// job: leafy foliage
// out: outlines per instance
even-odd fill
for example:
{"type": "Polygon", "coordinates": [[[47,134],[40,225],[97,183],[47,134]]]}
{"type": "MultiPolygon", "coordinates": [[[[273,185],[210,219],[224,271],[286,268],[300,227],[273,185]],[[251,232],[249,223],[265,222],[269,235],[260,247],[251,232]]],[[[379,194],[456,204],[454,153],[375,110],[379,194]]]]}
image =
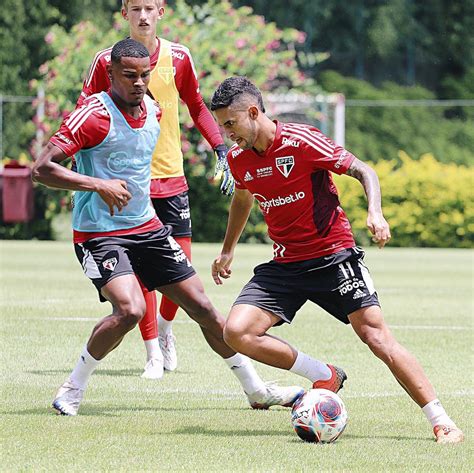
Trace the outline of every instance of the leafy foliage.
{"type": "MultiPolygon", "coordinates": [[[[442,162],[451,162],[470,165],[474,162],[474,128],[465,115],[458,118],[446,119],[444,107],[415,106],[411,107],[385,107],[347,106],[346,111],[346,146],[359,157],[364,160],[374,161],[397,159],[399,150],[404,150],[412,156],[420,156],[428,152],[434,155],[442,162]]],[[[333,92],[342,92],[349,99],[384,100],[404,99],[419,100],[435,98],[433,93],[421,87],[405,87],[389,82],[377,88],[364,81],[344,77],[332,70],[321,74],[321,84],[324,89],[333,92]]]]}
{"type": "MultiPolygon", "coordinates": [[[[450,247],[471,248],[474,241],[474,209],[469,203],[472,197],[472,184],[474,180],[474,168],[437,162],[432,154],[425,154],[415,161],[407,153],[400,151],[399,156],[401,164],[394,159],[381,161],[372,165],[378,174],[382,190],[384,215],[391,226],[392,237],[391,246],[450,247]]],[[[367,203],[362,187],[358,182],[345,176],[335,176],[335,181],[340,193],[341,204],[351,221],[353,230],[358,242],[364,245],[370,244],[370,238],[366,227],[367,203]]]]}

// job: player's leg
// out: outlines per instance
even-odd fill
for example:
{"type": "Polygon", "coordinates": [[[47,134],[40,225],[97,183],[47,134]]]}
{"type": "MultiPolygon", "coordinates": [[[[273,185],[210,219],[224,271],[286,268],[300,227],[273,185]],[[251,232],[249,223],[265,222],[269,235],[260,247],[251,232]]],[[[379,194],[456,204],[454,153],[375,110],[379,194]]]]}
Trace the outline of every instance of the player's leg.
{"type": "Polygon", "coordinates": [[[144,342],[147,354],[147,358],[142,377],[148,379],[159,379],[163,377],[163,355],[161,351],[158,339],[158,324],[156,315],[157,309],[157,302],[156,291],[150,291],[140,282],[142,291],[146,305],[146,309],[145,314],[139,324],[139,328],[144,342]]]}
{"type": "Polygon", "coordinates": [[[288,265],[272,262],[259,265],[254,270],[254,275],[242,290],[235,303],[227,320],[224,333],[226,342],[237,350],[259,361],[272,366],[291,371],[310,380],[314,387],[323,387],[336,392],[341,389],[346,378],[343,370],[321,362],[290,346],[287,342],[267,333],[271,327],[285,323],[291,323],[296,313],[306,301],[304,275],[304,267],[299,264],[288,265]]]}
{"type": "Polygon", "coordinates": [[[85,390],[91,375],[103,358],[120,344],[124,336],[138,324],[145,311],[145,304],[139,284],[134,274],[125,274],[117,277],[109,281],[101,290],[102,296],[111,302],[113,307],[113,313],[99,321],[94,328],[90,337],[80,356],[78,361],[70,376],[59,389],[53,402],[53,407],[62,415],[76,415],[85,390]]]}
{"type": "MultiPolygon", "coordinates": [[[[160,219],[165,225],[170,225],[172,230],[172,235],[183,250],[189,261],[191,261],[191,222],[188,193],[184,192],[177,195],[165,198],[160,198],[152,199],[153,204],[160,219]]],[[[169,371],[174,371],[177,366],[176,338],[173,333],[172,328],[173,321],[176,316],[179,307],[171,300],[163,295],[161,299],[160,307],[157,314],[159,333],[159,345],[164,358],[164,368],[169,371]]]]}
{"type": "Polygon", "coordinates": [[[324,387],[335,392],[340,390],[346,378],[345,372],[337,382],[332,369],[339,369],[315,359],[291,346],[288,342],[266,332],[272,327],[282,322],[281,318],[270,312],[253,305],[243,304],[235,304],[232,309],[226,322],[224,333],[224,339],[231,347],[255,360],[268,365],[293,372],[310,380],[314,387],[324,387]]]}
{"type": "Polygon", "coordinates": [[[198,323],[207,342],[214,351],[221,356],[242,385],[252,407],[258,409],[267,409],[273,405],[289,406],[303,393],[303,389],[297,386],[282,387],[266,383],[259,377],[249,359],[231,348],[225,343],[223,333],[225,320],[212,304],[205,293],[201,282],[196,274],[183,281],[160,287],[159,290],[177,303],[194,320],[198,323]]]}
{"type": "Polygon", "coordinates": [[[438,425],[443,426],[447,430],[438,429],[440,442],[456,442],[462,440],[462,434],[450,419],[437,399],[434,390],[415,357],[396,341],[383,318],[374,284],[368,270],[363,261],[364,253],[360,248],[352,248],[339,253],[335,262],[322,270],[312,272],[310,283],[319,289],[310,298],[343,323],[350,323],[363,342],[367,344],[374,354],[386,363],[400,384],[423,410],[434,427],[438,425]]]}
{"type": "Polygon", "coordinates": [[[349,315],[350,323],[361,340],[370,348],[373,353],[385,363],[397,380],[417,404],[421,407],[434,429],[437,440],[441,443],[455,443],[463,440],[462,432],[458,429],[443,408],[437,397],[434,389],[416,358],[396,340],[384,320],[379,306],[368,306],[360,309],[349,315]]]}
{"type": "Polygon", "coordinates": [[[130,260],[130,251],[125,247],[130,243],[119,237],[106,239],[93,239],[81,244],[75,244],[76,255],[87,277],[92,281],[99,293],[101,302],[108,300],[112,303],[113,312],[96,324],[86,345],[83,349],[78,361],[69,378],[59,389],[53,402],[53,407],[60,413],[66,415],[76,415],[90,376],[102,358],[119,345],[124,335],[138,323],[143,316],[145,309],[144,299],[130,260]]]}

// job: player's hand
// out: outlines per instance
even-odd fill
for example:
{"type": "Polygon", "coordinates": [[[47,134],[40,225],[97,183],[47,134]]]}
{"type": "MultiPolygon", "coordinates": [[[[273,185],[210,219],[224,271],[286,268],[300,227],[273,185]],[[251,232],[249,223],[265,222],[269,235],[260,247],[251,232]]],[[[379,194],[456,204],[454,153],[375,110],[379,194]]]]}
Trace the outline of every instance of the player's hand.
{"type": "Polygon", "coordinates": [[[211,266],[212,277],[217,286],[224,284],[221,278],[226,279],[230,278],[232,272],[230,268],[231,263],[233,259],[233,254],[227,253],[221,253],[214,261],[211,266]]]}
{"type": "Polygon", "coordinates": [[[220,191],[221,189],[222,194],[230,196],[234,193],[235,185],[235,181],[230,171],[227,159],[227,154],[228,148],[224,145],[218,145],[214,150],[216,157],[216,164],[215,168],[214,179],[221,179],[220,191]]]}
{"type": "Polygon", "coordinates": [[[127,205],[132,196],[127,189],[127,185],[126,181],[118,179],[105,180],[104,178],[101,182],[100,188],[97,192],[105,203],[106,203],[109,208],[109,212],[112,217],[114,214],[114,207],[116,207],[119,212],[127,205]]]}
{"type": "Polygon", "coordinates": [[[373,236],[372,240],[377,244],[379,248],[383,248],[389,241],[391,237],[389,225],[383,216],[381,212],[369,212],[367,220],[367,226],[369,230],[373,236]]]}

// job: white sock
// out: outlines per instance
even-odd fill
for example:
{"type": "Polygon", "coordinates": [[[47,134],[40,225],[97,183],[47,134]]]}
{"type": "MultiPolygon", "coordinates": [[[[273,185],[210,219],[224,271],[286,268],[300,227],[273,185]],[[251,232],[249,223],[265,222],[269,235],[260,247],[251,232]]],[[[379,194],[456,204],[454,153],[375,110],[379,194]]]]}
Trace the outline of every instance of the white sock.
{"type": "Polygon", "coordinates": [[[85,346],[77,363],[75,367],[70,376],[71,380],[75,386],[81,389],[86,389],[88,381],[90,376],[101,361],[93,358],[89,353],[86,346],[85,346]]]}
{"type": "Polygon", "coordinates": [[[265,384],[256,371],[249,358],[239,353],[237,353],[231,357],[223,360],[228,365],[232,372],[238,379],[246,394],[262,393],[263,395],[266,391],[266,387],[265,384]]]}
{"type": "Polygon", "coordinates": [[[422,409],[423,412],[433,427],[437,425],[443,425],[454,426],[455,424],[450,418],[447,414],[445,410],[438,399],[435,399],[424,406],[422,409]]]}
{"type": "Polygon", "coordinates": [[[302,352],[298,351],[298,354],[294,364],[289,371],[304,377],[313,382],[321,380],[329,380],[332,374],[332,373],[328,365],[307,355],[302,352]]]}
{"type": "Polygon", "coordinates": [[[158,338],[154,338],[149,340],[144,340],[144,342],[147,354],[147,361],[151,360],[152,359],[163,360],[163,356],[161,350],[159,346],[158,338]]]}
{"type": "Polygon", "coordinates": [[[169,321],[163,318],[161,314],[159,312],[157,315],[158,325],[158,329],[160,336],[165,336],[170,333],[172,332],[172,325],[173,321],[169,321]]]}

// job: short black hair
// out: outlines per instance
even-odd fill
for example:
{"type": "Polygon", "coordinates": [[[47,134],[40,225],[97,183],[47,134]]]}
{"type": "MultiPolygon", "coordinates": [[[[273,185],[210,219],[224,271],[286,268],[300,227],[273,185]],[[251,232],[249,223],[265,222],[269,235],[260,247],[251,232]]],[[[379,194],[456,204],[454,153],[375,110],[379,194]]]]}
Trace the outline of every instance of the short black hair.
{"type": "Polygon", "coordinates": [[[141,43],[137,41],[130,38],[127,38],[116,43],[113,47],[111,53],[111,59],[112,63],[120,63],[122,57],[127,57],[142,58],[150,56],[148,51],[146,47],[141,43]]]}
{"type": "Polygon", "coordinates": [[[252,96],[257,102],[258,106],[263,113],[265,113],[265,109],[262,96],[259,90],[248,78],[241,76],[234,76],[226,79],[218,86],[213,95],[211,101],[210,110],[214,111],[218,109],[228,107],[241,96],[248,95],[252,96]]]}

